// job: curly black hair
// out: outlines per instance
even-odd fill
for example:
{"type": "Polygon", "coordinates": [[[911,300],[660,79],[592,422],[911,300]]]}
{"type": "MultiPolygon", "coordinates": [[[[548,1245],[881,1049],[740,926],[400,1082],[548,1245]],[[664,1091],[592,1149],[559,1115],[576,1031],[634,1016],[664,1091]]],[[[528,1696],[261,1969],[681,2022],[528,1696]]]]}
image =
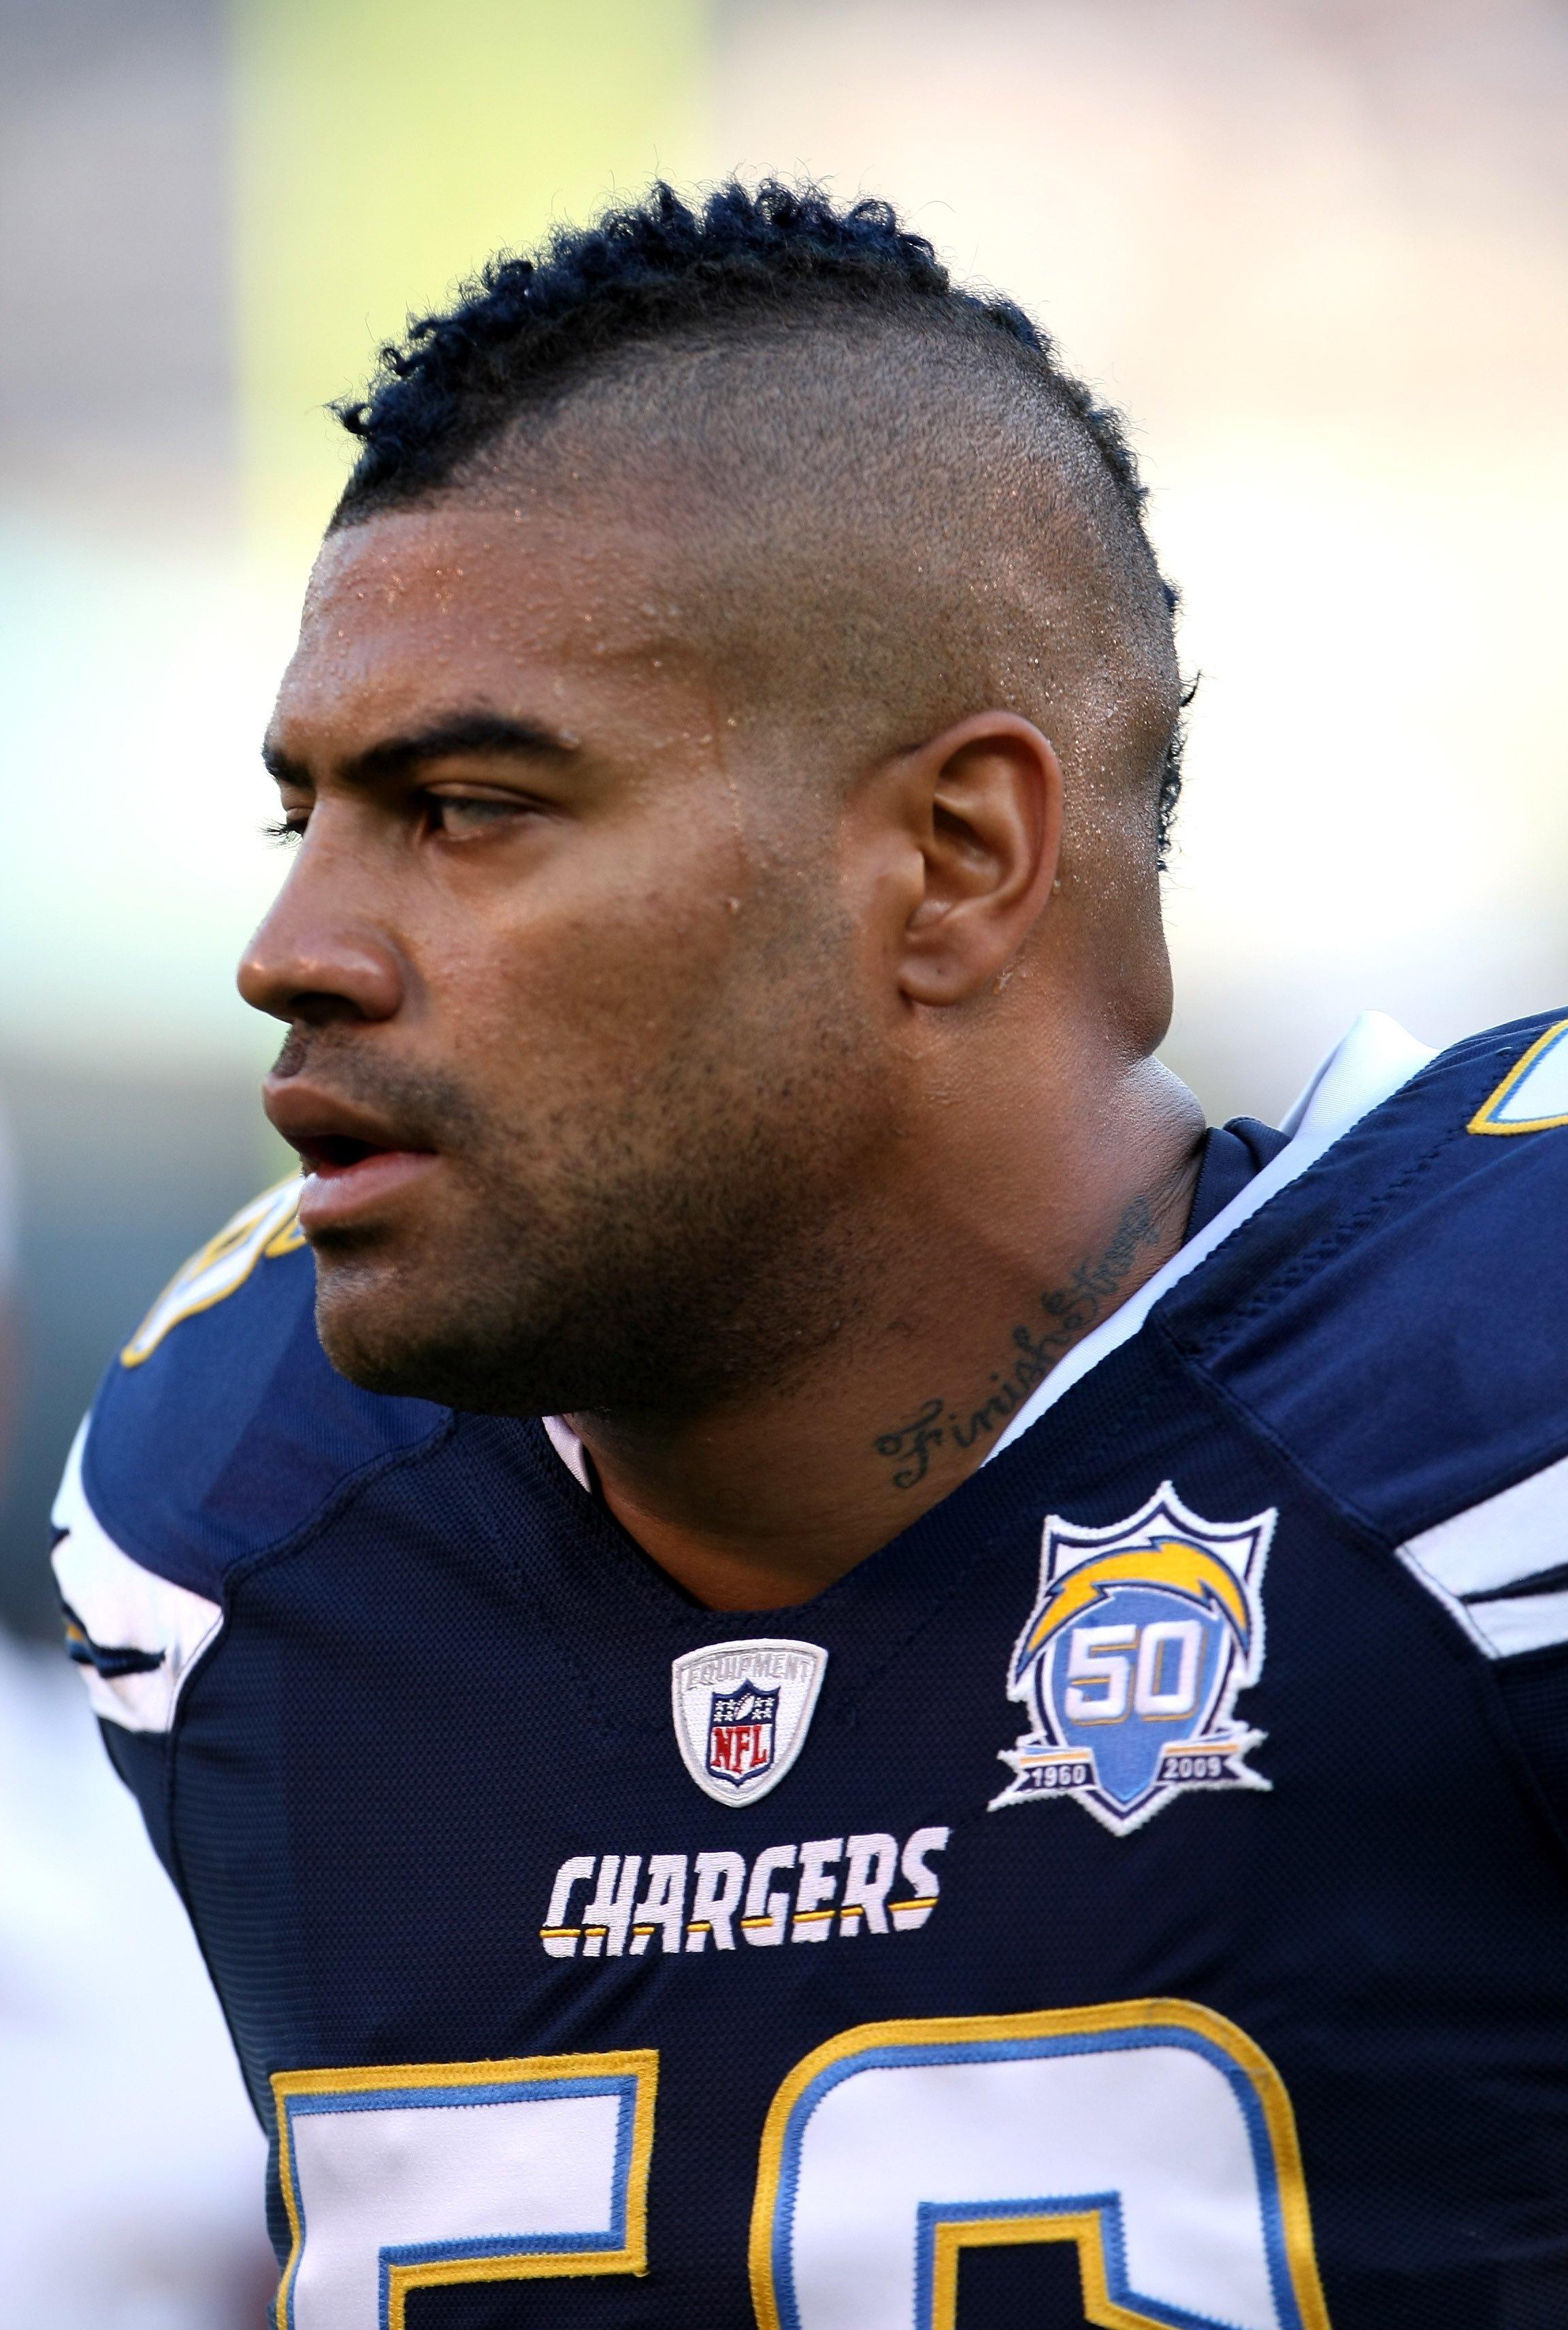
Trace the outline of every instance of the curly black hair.
{"type": "MultiPolygon", "coordinates": [[[[1011,299],[983,296],[955,283],[928,241],[906,228],[889,202],[865,197],[840,208],[820,186],[767,180],[754,188],[727,182],[692,206],[661,180],[641,200],[607,210],[588,226],[559,226],[534,256],[498,255],[443,312],[411,320],[404,343],[384,346],[367,394],[331,408],[361,448],[331,522],[335,529],[423,499],[456,480],[467,461],[528,411],[546,412],[621,356],[663,343],[804,327],[834,316],[997,337],[1093,450],[1157,574],[1143,517],[1145,495],[1122,418],[1059,364],[1050,337],[1011,299]]],[[[1163,865],[1181,786],[1182,723],[1172,731],[1158,783],[1157,841],[1163,865]]],[[[1166,612],[1174,618],[1179,594],[1160,576],[1166,612]]]]}

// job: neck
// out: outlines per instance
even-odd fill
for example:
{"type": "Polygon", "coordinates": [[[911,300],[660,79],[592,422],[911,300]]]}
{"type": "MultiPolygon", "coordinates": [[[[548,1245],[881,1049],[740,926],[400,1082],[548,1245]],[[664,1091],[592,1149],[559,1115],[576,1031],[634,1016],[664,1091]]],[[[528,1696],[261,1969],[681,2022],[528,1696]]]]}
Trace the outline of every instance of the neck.
{"type": "Polygon", "coordinates": [[[1138,1063],[1098,1108],[1031,1109],[1000,1159],[994,1140],[956,1157],[952,1139],[908,1144],[913,1186],[879,1191],[864,1235],[885,1258],[886,1299],[878,1311],[828,1343],[801,1376],[695,1417],[574,1416],[612,1512],[655,1560],[699,1603],[718,1610],[770,1610],[805,1602],[907,1527],[982,1463],[1012,1416],[1070,1348],[1119,1306],[1182,1243],[1198,1163],[1203,1120],[1193,1096],[1154,1063],[1138,1063]]]}

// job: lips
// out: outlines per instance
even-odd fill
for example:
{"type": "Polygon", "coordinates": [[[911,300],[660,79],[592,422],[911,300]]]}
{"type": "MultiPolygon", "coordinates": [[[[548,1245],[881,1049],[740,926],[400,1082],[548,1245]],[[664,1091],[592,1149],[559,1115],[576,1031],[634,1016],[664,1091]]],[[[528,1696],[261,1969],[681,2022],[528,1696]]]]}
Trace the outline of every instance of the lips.
{"type": "Polygon", "coordinates": [[[269,1084],[264,1103],[271,1122],[298,1152],[307,1177],[299,1205],[299,1222],[308,1237],[352,1219],[366,1226],[372,1213],[385,1212],[399,1191],[436,1168],[439,1154],[405,1130],[351,1104],[304,1088],[292,1079],[281,1085],[269,1084]]]}
{"type": "Polygon", "coordinates": [[[282,1078],[269,1078],[262,1097],[266,1113],[276,1130],[299,1154],[308,1168],[352,1166],[372,1153],[389,1151],[431,1151],[433,1145],[416,1129],[313,1085],[299,1077],[282,1078]]]}

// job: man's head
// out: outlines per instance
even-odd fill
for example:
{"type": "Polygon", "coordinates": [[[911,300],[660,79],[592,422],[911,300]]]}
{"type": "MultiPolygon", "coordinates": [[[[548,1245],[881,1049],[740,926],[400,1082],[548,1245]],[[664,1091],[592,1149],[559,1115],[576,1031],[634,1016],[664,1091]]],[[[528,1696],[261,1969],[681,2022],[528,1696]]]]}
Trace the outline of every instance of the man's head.
{"type": "Polygon", "coordinates": [[[304,851],[242,975],[250,999],[292,1023],[269,1105],[319,1172],[306,1202],[328,1351],[360,1381],[497,1408],[693,1407],[745,1388],[841,1331],[884,1263],[866,1208],[944,1102],[1087,1038],[1129,1058],[1153,1048],[1169,1009],[1155,876],[1175,786],[1178,692],[1167,593],[1141,531],[1138,485],[1121,438],[1014,308],[962,294],[883,206],[729,187],[694,215],[668,193],[556,242],[540,262],[504,261],[451,315],[419,325],[347,421],[363,448],[323,551],[269,744],[304,851]]]}

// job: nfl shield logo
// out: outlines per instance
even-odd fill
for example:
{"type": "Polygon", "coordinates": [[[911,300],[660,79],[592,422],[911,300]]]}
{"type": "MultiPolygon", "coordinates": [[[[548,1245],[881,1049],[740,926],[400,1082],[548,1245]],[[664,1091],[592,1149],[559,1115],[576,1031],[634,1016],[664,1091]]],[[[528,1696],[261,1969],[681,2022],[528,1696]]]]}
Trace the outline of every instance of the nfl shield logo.
{"type": "Polygon", "coordinates": [[[779,1690],[764,1690],[747,1679],[738,1692],[713,1692],[708,1726],[707,1767],[712,1778],[738,1786],[748,1776],[758,1776],[773,1764],[779,1690]]]}
{"type": "Polygon", "coordinates": [[[818,1698],[828,1655],[821,1646],[791,1639],[754,1638],[714,1644],[674,1660],[672,1671],[672,1710],[677,1743],[689,1776],[712,1800],[732,1804],[752,1802],[782,1781],[801,1752],[818,1698]]]}
{"type": "Polygon", "coordinates": [[[1180,1792],[1269,1787],[1245,1759],[1263,1738],[1233,1715],[1235,1696],[1259,1678],[1264,1647],[1260,1582],[1277,1515],[1273,1509],[1241,1521],[1212,1523],[1187,1509],[1167,1482],[1137,1512],[1107,1529],[1085,1528],[1053,1515],[1045,1522],[1039,1593],[1011,1662],[1007,1691],[1028,1710],[1033,1725],[1003,1757],[1015,1776],[991,1808],[1051,1796],[1076,1796],[1101,1823],[1118,1835],[1136,1829],[1180,1792]]]}

